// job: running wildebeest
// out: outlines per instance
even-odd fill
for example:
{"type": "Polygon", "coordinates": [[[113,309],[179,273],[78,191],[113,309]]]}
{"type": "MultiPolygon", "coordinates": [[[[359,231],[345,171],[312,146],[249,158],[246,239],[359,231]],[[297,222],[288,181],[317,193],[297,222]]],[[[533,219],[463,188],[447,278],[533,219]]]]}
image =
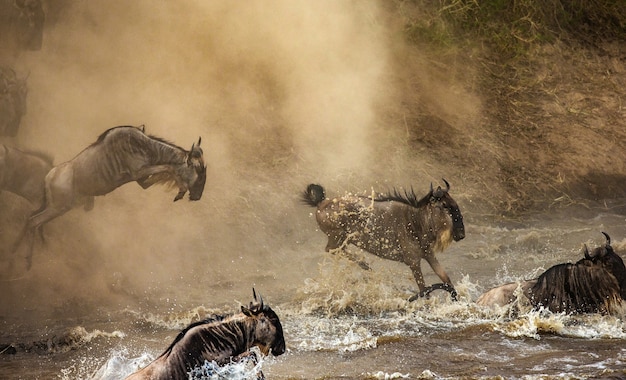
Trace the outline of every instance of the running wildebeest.
{"type": "Polygon", "coordinates": [[[440,252],[446,249],[452,241],[459,241],[465,237],[463,218],[457,204],[449,194],[450,184],[444,179],[446,187],[433,190],[432,183],[430,190],[422,199],[418,199],[413,190],[401,193],[395,189],[391,193],[374,196],[361,196],[347,195],[334,199],[326,199],[324,187],[311,183],[301,197],[305,203],[317,208],[316,219],[320,228],[328,237],[327,252],[345,248],[349,243],[382,258],[401,262],[409,266],[418,285],[419,292],[408,300],[412,301],[427,294],[436,289],[448,290],[456,301],[456,292],[449,277],[435,256],[435,252],[440,252]],[[421,269],[421,259],[425,259],[443,282],[426,288],[421,269]]]}
{"type": "Polygon", "coordinates": [[[586,245],[583,250],[584,258],[575,263],[558,264],[551,267],[537,278],[519,283],[510,283],[491,289],[483,294],[477,301],[478,304],[490,306],[495,305],[503,306],[514,301],[516,297],[515,292],[519,286],[523,294],[527,297],[534,309],[545,308],[553,312],[563,312],[572,314],[589,313],[613,313],[626,297],[626,268],[620,256],[616,254],[610,244],[610,236],[603,232],[606,238],[606,245],[595,248],[590,254],[586,245]]]}
{"type": "Polygon", "coordinates": [[[16,54],[22,50],[28,50],[33,51],[40,50],[42,46],[45,18],[44,6],[42,0],[5,0],[0,2],[0,34],[3,38],[0,41],[0,49],[16,54]]]}
{"type": "Polygon", "coordinates": [[[20,196],[28,201],[37,208],[42,206],[44,198],[44,179],[53,166],[52,158],[42,153],[34,152],[27,152],[0,144],[0,191],[7,191],[20,196]]]}
{"type": "Polygon", "coordinates": [[[270,352],[275,356],[282,355],[285,351],[285,344],[282,326],[276,313],[268,306],[264,304],[261,296],[257,299],[256,293],[253,288],[254,300],[248,308],[241,306],[241,313],[226,317],[209,318],[190,325],[183,330],[160,356],[144,368],[126,378],[129,380],[180,380],[189,378],[188,373],[206,362],[214,361],[219,365],[225,365],[242,359],[252,354],[248,351],[256,345],[265,356],[270,352]]]}
{"type": "Polygon", "coordinates": [[[9,68],[0,67],[0,136],[8,136],[13,137],[17,135],[22,118],[26,112],[26,104],[27,88],[25,79],[19,79],[13,69],[9,68]]]}
{"type": "Polygon", "coordinates": [[[97,140],[69,161],[53,167],[45,177],[45,200],[43,206],[30,217],[26,226],[12,249],[15,252],[26,234],[30,234],[30,244],[27,258],[29,267],[31,266],[35,231],[39,230],[42,225],[65,213],[78,204],[85,204],[87,209],[93,208],[93,197],[107,194],[122,185],[135,180],[144,189],[158,183],[175,185],[180,190],[173,201],[181,200],[189,190],[189,199],[193,201],[201,199],[206,179],[206,168],[203,158],[203,152],[200,147],[201,139],[193,144],[190,152],[162,139],[145,134],[143,129],[130,126],[122,126],[109,129],[100,135],[97,140]]]}

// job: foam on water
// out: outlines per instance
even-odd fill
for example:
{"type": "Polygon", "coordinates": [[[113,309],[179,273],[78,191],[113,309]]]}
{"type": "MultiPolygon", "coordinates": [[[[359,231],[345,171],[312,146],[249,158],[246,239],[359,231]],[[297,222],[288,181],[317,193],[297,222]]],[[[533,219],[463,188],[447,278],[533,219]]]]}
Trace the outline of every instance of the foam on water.
{"type": "Polygon", "coordinates": [[[201,366],[192,370],[189,374],[189,380],[218,380],[222,379],[226,380],[254,380],[262,378],[262,371],[263,361],[262,356],[256,348],[252,350],[253,357],[241,361],[236,363],[232,363],[222,366],[217,365],[217,363],[205,361],[205,363],[201,366]]]}
{"type": "Polygon", "coordinates": [[[154,358],[150,353],[143,353],[136,357],[130,356],[127,349],[113,350],[109,356],[108,360],[94,372],[89,370],[90,366],[85,363],[81,363],[75,364],[63,370],[61,379],[66,380],[88,380],[118,380],[124,378],[149,364],[154,358]]]}
{"type": "Polygon", "coordinates": [[[626,325],[622,319],[616,316],[603,316],[598,314],[582,315],[569,315],[562,313],[553,313],[546,310],[540,310],[538,311],[528,311],[511,320],[497,321],[492,322],[493,330],[502,333],[507,336],[516,338],[523,337],[527,337],[540,340],[543,334],[556,335],[565,337],[589,339],[626,339],[626,325]]]}
{"type": "MultiPolygon", "coordinates": [[[[95,371],[90,371],[87,357],[63,370],[60,378],[64,380],[116,380],[123,379],[133,373],[149,364],[155,359],[153,355],[147,352],[142,353],[138,356],[133,356],[129,354],[128,349],[125,348],[120,350],[115,350],[111,352],[107,361],[95,371]]],[[[253,357],[236,363],[231,363],[223,366],[219,366],[214,362],[205,361],[203,365],[196,368],[189,372],[189,380],[215,380],[219,379],[238,380],[244,380],[257,379],[266,360],[260,353],[258,349],[255,348],[251,350],[253,357]]]]}
{"type": "MultiPolygon", "coordinates": [[[[476,352],[457,354],[486,363],[504,363],[516,361],[536,364],[523,379],[545,378],[542,373],[554,373],[554,366],[561,366],[563,376],[575,378],[590,369],[616,368],[626,362],[626,353],[610,357],[587,358],[583,366],[572,362],[577,357],[562,351],[552,360],[535,359],[537,349],[552,350],[550,337],[587,340],[626,339],[625,313],[612,316],[592,315],[576,316],[532,310],[520,292],[514,304],[501,307],[483,307],[474,302],[490,283],[500,284],[534,277],[551,265],[550,260],[561,262],[577,258],[578,253],[568,249],[542,256],[538,251],[552,252],[543,244],[563,244],[556,236],[558,232],[533,229],[518,231],[501,228],[483,228],[485,234],[501,233],[509,236],[497,238],[513,242],[503,247],[494,242],[487,256],[502,258],[497,266],[490,264],[492,269],[488,277],[480,277],[485,269],[455,275],[454,283],[459,296],[459,302],[452,302],[447,292],[435,291],[429,299],[407,300],[416,290],[415,280],[406,266],[364,255],[373,270],[366,271],[340,255],[325,254],[319,264],[317,275],[302,279],[291,293],[284,295],[282,303],[269,302],[279,316],[284,328],[288,357],[279,359],[279,367],[297,370],[286,363],[296,357],[316,356],[330,359],[335,352],[342,358],[360,354],[375,358],[382,345],[422,348],[421,341],[458,339],[462,347],[464,338],[489,336],[500,350],[479,342],[476,352]]],[[[230,314],[237,308],[230,304],[217,308],[198,306],[187,309],[176,308],[149,313],[126,310],[125,315],[138,322],[154,328],[163,344],[144,336],[122,341],[95,369],[86,356],[64,370],[63,379],[86,379],[91,378],[108,380],[121,378],[146,365],[169,343],[169,339],[188,324],[215,314],[230,314]]],[[[233,364],[222,369],[209,362],[194,372],[195,379],[252,379],[263,363],[271,374],[274,359],[264,358],[256,365],[233,364]]],[[[376,366],[360,373],[361,378],[382,379],[406,378],[445,379],[449,377],[439,375],[441,368],[423,367],[408,375],[402,366],[388,368],[376,366]]],[[[476,259],[482,267],[484,257],[467,259],[465,255],[465,265],[476,259]]],[[[425,265],[425,275],[433,275],[425,265]]]]}

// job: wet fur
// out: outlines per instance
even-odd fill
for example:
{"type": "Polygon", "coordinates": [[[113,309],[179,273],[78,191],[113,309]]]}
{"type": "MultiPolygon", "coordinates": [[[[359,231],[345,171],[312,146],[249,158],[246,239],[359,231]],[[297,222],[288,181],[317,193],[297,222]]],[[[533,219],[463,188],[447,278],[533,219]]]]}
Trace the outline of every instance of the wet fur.
{"type": "Polygon", "coordinates": [[[285,353],[285,345],[282,326],[276,313],[261,301],[257,302],[255,293],[255,303],[251,303],[249,308],[243,307],[241,313],[228,316],[216,316],[191,324],[181,331],[174,340],[162,354],[146,367],[129,376],[126,380],[180,380],[187,379],[190,371],[204,364],[205,361],[215,362],[219,365],[224,365],[247,356],[251,347],[258,346],[263,354],[267,354],[271,351],[273,355],[277,356],[285,353]]]}
{"type": "Polygon", "coordinates": [[[401,192],[395,189],[385,194],[380,194],[368,197],[348,195],[333,199],[326,199],[324,187],[311,183],[302,194],[301,200],[306,204],[317,208],[316,217],[319,227],[328,237],[326,251],[343,250],[347,244],[353,244],[366,251],[383,258],[403,262],[411,268],[421,294],[427,293],[421,270],[421,259],[425,259],[441,280],[453,290],[450,279],[436,259],[434,253],[444,251],[453,241],[463,239],[465,234],[462,216],[457,204],[448,194],[448,188],[444,190],[439,187],[419,199],[413,190],[401,192]]]}
{"type": "MultiPolygon", "coordinates": [[[[563,312],[572,314],[589,313],[596,313],[609,314],[616,312],[626,297],[626,268],[620,256],[616,254],[610,244],[610,238],[605,234],[607,241],[606,245],[595,248],[591,254],[585,249],[585,257],[575,263],[567,263],[554,265],[543,273],[536,279],[525,281],[518,285],[523,287],[523,292],[535,309],[546,308],[553,312],[563,312]]],[[[486,291],[477,301],[478,304],[487,306],[496,305],[502,306],[515,300],[513,292],[517,288],[517,284],[506,284],[486,291]]]]}

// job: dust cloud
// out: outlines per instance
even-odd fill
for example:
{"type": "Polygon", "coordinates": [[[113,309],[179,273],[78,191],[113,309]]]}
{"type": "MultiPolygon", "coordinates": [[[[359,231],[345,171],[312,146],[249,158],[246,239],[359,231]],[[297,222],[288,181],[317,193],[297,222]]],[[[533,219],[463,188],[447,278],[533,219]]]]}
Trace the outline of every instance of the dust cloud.
{"type": "MultiPolygon", "coordinates": [[[[432,162],[427,151],[411,152],[407,145],[406,117],[401,104],[405,92],[413,91],[423,104],[443,109],[442,118],[460,120],[479,105],[471,96],[454,90],[450,79],[440,74],[444,87],[433,82],[426,59],[408,68],[396,25],[391,24],[381,1],[182,1],[172,2],[100,0],[65,3],[45,30],[42,51],[22,53],[16,65],[21,75],[28,75],[28,110],[14,144],[54,155],[55,164],[71,159],[111,126],[146,124],[146,131],[188,149],[201,136],[208,172],[204,196],[199,202],[172,202],[176,191],[160,188],[143,190],[132,182],[97,200],[91,212],[76,208],[45,226],[46,244],[37,243],[33,269],[27,272],[22,267],[7,275],[0,315],[20,315],[36,311],[75,316],[103,304],[134,304],[149,308],[164,303],[173,308],[201,303],[230,302],[254,286],[280,300],[283,290],[297,288],[305,277],[316,274],[326,241],[309,215],[313,211],[297,201],[300,193],[310,181],[324,184],[330,194],[413,185],[420,194],[432,182],[446,176],[458,190],[462,187],[449,163],[432,162]]],[[[28,204],[14,214],[15,223],[24,222],[28,204]]],[[[15,267],[23,265],[17,256],[15,267]]]]}

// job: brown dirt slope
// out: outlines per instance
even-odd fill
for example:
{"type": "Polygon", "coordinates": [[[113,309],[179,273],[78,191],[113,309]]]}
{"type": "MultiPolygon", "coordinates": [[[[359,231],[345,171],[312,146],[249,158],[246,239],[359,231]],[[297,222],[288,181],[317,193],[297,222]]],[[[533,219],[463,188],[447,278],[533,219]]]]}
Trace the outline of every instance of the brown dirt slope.
{"type": "Polygon", "coordinates": [[[493,211],[511,215],[553,207],[604,203],[626,197],[626,95],[626,7],[619,1],[572,2],[555,0],[538,3],[530,1],[503,2],[495,1],[476,2],[444,1],[433,6],[430,1],[396,1],[394,11],[401,16],[402,36],[410,47],[397,55],[398,81],[403,83],[404,120],[414,149],[426,149],[441,160],[447,160],[469,188],[472,198],[479,199],[493,211]],[[411,75],[417,71],[426,72],[438,85],[436,90],[421,76],[411,75]],[[441,83],[449,83],[442,91],[441,83]]]}

